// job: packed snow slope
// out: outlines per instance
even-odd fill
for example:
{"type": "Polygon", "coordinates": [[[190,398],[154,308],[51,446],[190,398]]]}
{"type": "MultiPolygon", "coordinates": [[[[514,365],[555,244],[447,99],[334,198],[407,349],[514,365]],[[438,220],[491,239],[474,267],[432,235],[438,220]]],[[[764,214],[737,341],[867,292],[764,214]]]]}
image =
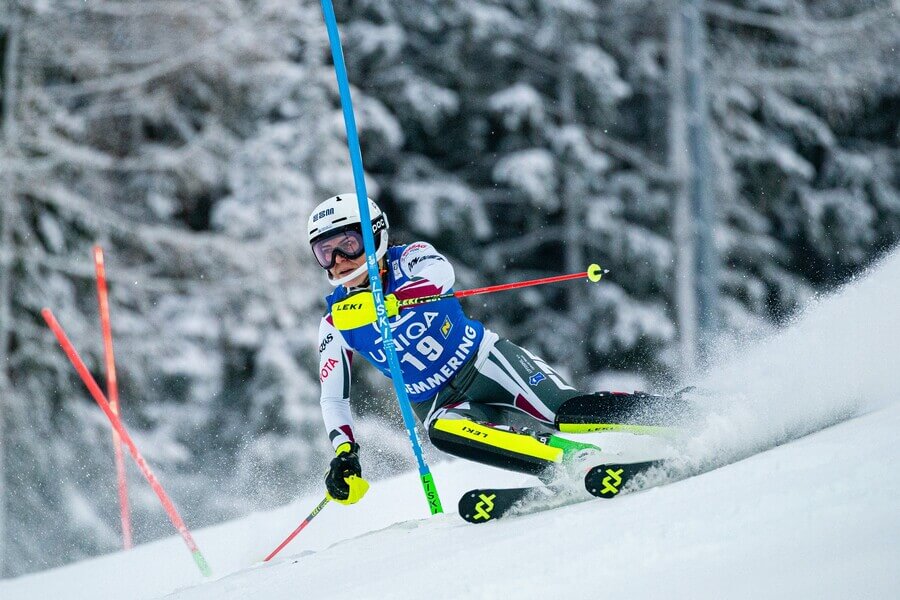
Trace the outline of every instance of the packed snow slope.
{"type": "MultiPolygon", "coordinates": [[[[536,598],[545,596],[660,598],[900,598],[900,473],[897,444],[900,427],[900,252],[832,296],[812,304],[789,328],[720,362],[702,386],[714,393],[699,400],[707,411],[690,439],[676,450],[683,464],[721,467],[676,483],[608,501],[595,500],[478,526],[463,523],[454,512],[457,497],[471,486],[523,484],[528,478],[458,461],[438,463],[433,469],[447,514],[429,518],[415,471],[375,483],[364,501],[352,507],[329,505],[272,563],[259,563],[320,501],[318,494],[306,496],[289,506],[197,532],[195,537],[216,574],[211,580],[202,580],[180,538],[174,537],[120,553],[0,583],[0,598],[172,598],[180,600],[335,598],[536,598]]],[[[611,455],[628,456],[657,451],[645,438],[609,433],[595,438],[611,455]]]]}

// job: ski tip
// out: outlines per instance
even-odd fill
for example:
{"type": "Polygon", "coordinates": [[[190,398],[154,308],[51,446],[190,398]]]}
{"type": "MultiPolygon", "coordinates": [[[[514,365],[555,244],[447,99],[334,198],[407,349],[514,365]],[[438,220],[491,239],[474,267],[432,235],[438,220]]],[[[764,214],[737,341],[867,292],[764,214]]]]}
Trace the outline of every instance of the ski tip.
{"type": "Polygon", "coordinates": [[[617,496],[634,477],[643,473],[656,466],[662,464],[663,460],[653,460],[633,463],[607,464],[599,465],[589,470],[585,477],[585,486],[588,492],[596,497],[609,499],[617,496]]]}
{"type": "Polygon", "coordinates": [[[604,498],[611,498],[617,495],[621,490],[625,482],[623,476],[624,469],[617,465],[605,465],[593,469],[586,475],[585,484],[588,492],[597,497],[604,498]]]}
{"type": "Polygon", "coordinates": [[[494,518],[495,500],[497,495],[488,490],[473,490],[463,495],[460,499],[458,506],[460,517],[469,522],[475,524],[485,523],[490,521],[494,518]]]}

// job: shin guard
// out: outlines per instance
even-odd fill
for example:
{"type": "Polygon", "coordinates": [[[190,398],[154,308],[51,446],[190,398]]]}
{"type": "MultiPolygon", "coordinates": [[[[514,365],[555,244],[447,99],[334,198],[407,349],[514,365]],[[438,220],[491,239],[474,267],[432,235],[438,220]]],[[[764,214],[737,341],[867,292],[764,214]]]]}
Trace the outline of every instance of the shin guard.
{"type": "Polygon", "coordinates": [[[429,428],[429,435],[432,442],[437,448],[449,454],[491,466],[540,476],[552,469],[562,461],[563,449],[548,445],[528,434],[496,428],[486,424],[463,419],[439,419],[434,421],[429,428]]]}

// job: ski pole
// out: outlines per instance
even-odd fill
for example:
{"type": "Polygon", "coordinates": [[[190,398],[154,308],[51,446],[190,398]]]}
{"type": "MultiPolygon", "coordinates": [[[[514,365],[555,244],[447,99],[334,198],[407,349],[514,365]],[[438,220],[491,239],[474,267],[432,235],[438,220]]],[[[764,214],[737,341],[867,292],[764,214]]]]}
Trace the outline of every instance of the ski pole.
{"type": "Polygon", "coordinates": [[[169,497],[138,449],[117,415],[113,413],[106,398],[49,308],[43,308],[41,314],[53,332],[65,353],[95,400],[106,415],[155,493],[157,494],[171,521],[185,542],[197,566],[203,575],[207,577],[212,576],[212,571],[196,544],[189,530],[169,497]]]}
{"type": "Polygon", "coordinates": [[[592,282],[599,282],[604,274],[610,271],[601,268],[598,264],[590,264],[586,272],[575,273],[497,285],[490,286],[436,295],[405,299],[397,301],[398,308],[403,308],[455,297],[460,298],[482,294],[560,282],[577,279],[586,278],[592,282]]]}
{"type": "MultiPolygon", "coordinates": [[[[592,263],[585,272],[575,273],[459,291],[427,296],[398,299],[391,294],[384,299],[388,316],[396,316],[402,309],[451,298],[459,298],[507,290],[585,278],[592,282],[599,282],[604,274],[610,272],[592,263]]],[[[377,310],[371,292],[361,292],[350,296],[332,306],[331,314],[334,326],[340,330],[348,330],[367,325],[377,321],[377,310]]]]}
{"type": "Polygon", "coordinates": [[[327,504],[329,501],[327,495],[287,538],[267,556],[265,558],[263,562],[267,562],[277,554],[297,536],[311,521],[327,504]]]}
{"type": "MultiPolygon", "coordinates": [[[[95,245],[93,249],[98,293],[98,301],[105,355],[107,379],[107,393],[111,410],[117,415],[119,414],[119,398],[112,341],[107,283],[103,250],[100,245],[95,245]]],[[[115,462],[117,475],[121,522],[124,548],[127,550],[132,548],[132,533],[130,511],[128,498],[126,473],[121,441],[114,429],[112,433],[113,438],[115,462]]]]}

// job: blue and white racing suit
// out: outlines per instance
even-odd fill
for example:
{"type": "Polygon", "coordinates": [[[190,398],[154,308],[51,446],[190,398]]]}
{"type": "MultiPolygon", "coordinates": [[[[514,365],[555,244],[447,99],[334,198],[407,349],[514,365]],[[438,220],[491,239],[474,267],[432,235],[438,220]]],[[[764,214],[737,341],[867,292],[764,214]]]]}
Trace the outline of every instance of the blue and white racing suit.
{"type": "MultiPolygon", "coordinates": [[[[527,351],[505,340],[464,314],[458,300],[450,298],[404,309],[390,321],[406,390],[415,412],[427,427],[436,418],[460,418],[504,424],[507,409],[525,414],[552,428],[556,410],[562,402],[578,393],[544,362],[527,351]],[[460,393],[476,389],[484,393],[464,395],[460,393]],[[477,374],[480,385],[469,386],[477,374]],[[467,383],[465,391],[458,385],[463,379],[467,383]]],[[[346,331],[335,329],[330,313],[331,306],[354,292],[341,286],[326,298],[329,310],[321,320],[319,335],[319,374],[321,385],[321,407],[326,428],[335,449],[342,443],[355,441],[350,404],[350,378],[353,353],[360,354],[387,376],[391,377],[377,324],[372,324],[346,331]]],[[[435,295],[451,291],[455,280],[453,267],[430,243],[418,242],[388,249],[385,266],[384,294],[393,294],[399,299],[435,295]]]]}
{"type": "MultiPolygon", "coordinates": [[[[619,430],[633,432],[659,432],[673,420],[672,399],[643,393],[601,392],[585,395],[569,385],[548,364],[527,350],[499,337],[465,315],[456,297],[402,309],[390,322],[407,394],[413,410],[426,428],[433,445],[448,453],[494,466],[554,478],[565,452],[579,453],[586,446],[554,436],[550,431],[581,432],[619,430]]],[[[355,442],[350,404],[350,375],[353,352],[359,353],[387,376],[391,377],[378,327],[374,323],[341,332],[333,326],[330,307],[356,291],[340,287],[327,297],[328,311],[321,321],[319,337],[321,406],[326,429],[335,448],[346,442],[355,442]]],[[[384,293],[402,299],[436,295],[451,291],[455,278],[451,264],[428,243],[420,242],[389,248],[385,258],[384,293]]]]}

